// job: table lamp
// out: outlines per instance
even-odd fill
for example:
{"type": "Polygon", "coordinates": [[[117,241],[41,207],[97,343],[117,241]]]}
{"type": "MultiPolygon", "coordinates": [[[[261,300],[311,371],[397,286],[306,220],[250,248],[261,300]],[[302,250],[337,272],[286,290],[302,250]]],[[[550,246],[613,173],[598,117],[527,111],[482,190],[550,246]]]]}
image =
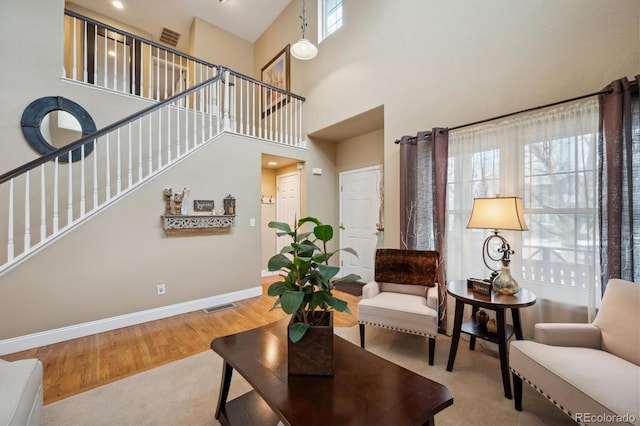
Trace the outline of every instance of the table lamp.
{"type": "Polygon", "coordinates": [[[502,294],[516,294],[520,288],[510,273],[510,257],[514,252],[505,238],[499,235],[499,230],[512,230],[523,231],[528,230],[523,213],[523,200],[518,197],[503,197],[497,196],[493,198],[475,198],[471,215],[466,229],[492,229],[494,233],[485,239],[483,246],[483,260],[488,269],[493,270],[490,280],[495,291],[502,294]],[[493,240],[498,240],[500,247],[496,250],[499,257],[492,254],[490,250],[490,245],[493,240]],[[501,262],[502,268],[498,270],[489,265],[488,260],[501,262]]]}

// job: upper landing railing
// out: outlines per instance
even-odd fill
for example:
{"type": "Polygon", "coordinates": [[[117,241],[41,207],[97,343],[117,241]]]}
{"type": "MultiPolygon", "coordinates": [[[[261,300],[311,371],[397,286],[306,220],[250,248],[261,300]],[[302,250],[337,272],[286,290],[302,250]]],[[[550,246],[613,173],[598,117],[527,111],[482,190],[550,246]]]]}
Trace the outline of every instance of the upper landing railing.
{"type": "MultiPolygon", "coordinates": [[[[109,90],[160,102],[219,74],[220,67],[70,11],[65,10],[65,33],[64,78],[109,90]]],[[[223,104],[229,114],[229,123],[225,123],[224,130],[242,134],[292,146],[304,147],[305,141],[302,131],[302,108],[304,98],[230,70],[229,91],[225,92],[229,101],[223,104]]],[[[186,108],[192,108],[187,98],[186,108]]]]}
{"type": "Polygon", "coordinates": [[[64,43],[75,54],[81,50],[82,64],[75,63],[70,78],[81,76],[80,82],[138,96],[137,88],[154,102],[147,108],[6,173],[0,175],[0,274],[81,222],[142,184],[183,157],[198,149],[223,131],[232,132],[297,147],[304,147],[301,128],[302,98],[224,68],[208,64],[175,52],[163,50],[158,46],[122,32],[115,34],[113,28],[71,14],[66,17],[72,24],[67,30],[83,28],[82,35],[75,34],[64,43]],[[132,54],[145,52],[138,61],[138,70],[153,70],[157,78],[149,80],[125,77],[129,83],[121,85],[124,76],[135,76],[139,72],[130,67],[123,72],[116,64],[106,80],[94,67],[90,73],[88,55],[91,50],[95,61],[97,53],[96,42],[98,34],[107,34],[103,41],[105,49],[132,46],[132,54]],[[185,85],[169,86],[166,77],[159,89],[157,77],[184,65],[185,85]],[[161,70],[158,66],[169,62],[153,60],[159,56],[165,58],[174,58],[161,70]],[[89,49],[89,39],[93,45],[93,50],[89,49]],[[86,31],[94,32],[92,38],[86,31]]]}

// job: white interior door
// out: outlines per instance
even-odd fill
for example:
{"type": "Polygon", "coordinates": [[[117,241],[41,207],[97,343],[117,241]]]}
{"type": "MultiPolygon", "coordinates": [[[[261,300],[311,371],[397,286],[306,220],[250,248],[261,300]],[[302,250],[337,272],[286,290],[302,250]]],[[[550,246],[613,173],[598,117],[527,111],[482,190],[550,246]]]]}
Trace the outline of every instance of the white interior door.
{"type": "Polygon", "coordinates": [[[380,166],[366,168],[340,173],[340,186],[341,190],[340,203],[340,209],[341,225],[345,228],[341,230],[341,247],[352,247],[358,254],[358,258],[348,253],[341,252],[341,275],[347,275],[351,273],[360,275],[363,282],[367,282],[373,279],[375,253],[377,242],[377,223],[379,219],[380,196],[379,195],[380,179],[382,179],[380,166]]]}
{"type": "MultiPolygon", "coordinates": [[[[276,221],[288,223],[292,227],[296,218],[300,219],[300,176],[299,172],[295,172],[276,176],[277,191],[276,202],[276,221]]],[[[276,239],[276,247],[278,254],[284,246],[290,243],[289,237],[280,237],[276,239]]]]}

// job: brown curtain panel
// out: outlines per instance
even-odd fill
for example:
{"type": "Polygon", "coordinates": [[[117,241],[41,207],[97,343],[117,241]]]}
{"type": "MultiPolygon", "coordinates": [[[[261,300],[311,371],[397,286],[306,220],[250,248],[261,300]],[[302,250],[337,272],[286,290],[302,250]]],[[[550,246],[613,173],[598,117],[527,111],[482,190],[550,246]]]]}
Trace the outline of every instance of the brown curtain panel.
{"type": "Polygon", "coordinates": [[[439,297],[440,330],[446,330],[446,272],[445,245],[446,192],[448,153],[448,133],[446,129],[434,128],[433,130],[420,132],[415,136],[403,136],[400,141],[400,247],[404,249],[423,250],[434,250],[440,253],[438,276],[440,299],[439,297]]]}
{"type": "Polygon", "coordinates": [[[640,75],[631,81],[626,78],[614,81],[607,87],[608,93],[600,95],[600,135],[598,148],[599,198],[600,222],[601,276],[602,292],[610,278],[619,278],[640,283],[640,103],[638,93],[640,75]]]}

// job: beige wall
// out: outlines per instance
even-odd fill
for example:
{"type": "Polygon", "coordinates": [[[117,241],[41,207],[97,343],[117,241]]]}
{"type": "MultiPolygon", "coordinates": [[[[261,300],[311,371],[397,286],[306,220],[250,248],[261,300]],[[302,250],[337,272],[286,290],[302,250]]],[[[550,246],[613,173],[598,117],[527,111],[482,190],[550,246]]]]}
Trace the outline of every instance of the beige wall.
{"type": "Polygon", "coordinates": [[[338,142],[336,152],[336,168],[337,172],[341,172],[378,165],[382,165],[384,161],[384,130],[380,129],[375,131],[338,142]]]}
{"type": "MultiPolygon", "coordinates": [[[[291,84],[294,91],[307,98],[305,113],[306,132],[314,132],[378,106],[384,105],[384,141],[386,246],[397,247],[399,243],[399,154],[394,141],[401,136],[438,126],[449,127],[597,91],[614,79],[637,74],[640,69],[640,2],[633,0],[606,1],[596,0],[533,1],[459,0],[355,0],[343,2],[344,26],[319,45],[319,56],[308,62],[292,61],[291,84]]],[[[285,44],[298,39],[300,2],[292,2],[279,19],[256,43],[256,65],[285,44]]],[[[308,7],[308,37],[315,42],[317,20],[315,7],[308,7]]]]}
{"type": "Polygon", "coordinates": [[[212,63],[226,67],[243,74],[251,76],[253,71],[253,44],[241,38],[219,28],[201,19],[195,18],[192,23],[190,29],[190,54],[195,57],[212,63]]]}

